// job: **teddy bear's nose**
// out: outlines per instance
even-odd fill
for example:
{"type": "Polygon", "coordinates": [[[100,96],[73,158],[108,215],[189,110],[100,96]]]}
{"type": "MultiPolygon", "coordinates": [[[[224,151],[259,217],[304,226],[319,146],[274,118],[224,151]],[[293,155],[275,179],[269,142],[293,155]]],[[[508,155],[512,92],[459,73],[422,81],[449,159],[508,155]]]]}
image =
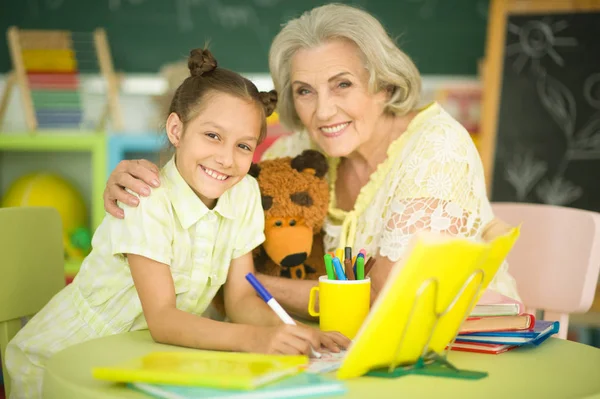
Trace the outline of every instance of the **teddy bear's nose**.
{"type": "Polygon", "coordinates": [[[300,252],[302,253],[297,253],[288,255],[284,257],[280,264],[284,267],[291,267],[299,265],[303,263],[307,258],[307,253],[305,252],[300,252]]]}

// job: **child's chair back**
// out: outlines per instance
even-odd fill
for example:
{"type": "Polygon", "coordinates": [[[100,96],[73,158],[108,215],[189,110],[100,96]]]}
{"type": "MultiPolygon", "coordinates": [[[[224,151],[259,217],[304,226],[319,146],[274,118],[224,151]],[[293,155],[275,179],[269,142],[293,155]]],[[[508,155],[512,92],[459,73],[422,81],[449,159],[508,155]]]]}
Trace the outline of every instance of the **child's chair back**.
{"type": "Polygon", "coordinates": [[[13,207],[11,208],[0,208],[0,356],[2,360],[2,370],[6,394],[9,398],[10,383],[5,365],[5,352],[8,343],[22,326],[22,318],[34,315],[59,291],[65,286],[64,261],[61,220],[59,214],[54,208],[42,207],[13,207]]]}
{"type": "Polygon", "coordinates": [[[571,208],[539,204],[513,203],[492,203],[495,216],[513,225],[522,224],[521,235],[508,257],[509,271],[516,280],[519,292],[528,312],[543,311],[543,320],[558,320],[561,324],[559,338],[567,338],[569,313],[584,313],[589,310],[594,299],[600,268],[600,213],[571,208]]]}

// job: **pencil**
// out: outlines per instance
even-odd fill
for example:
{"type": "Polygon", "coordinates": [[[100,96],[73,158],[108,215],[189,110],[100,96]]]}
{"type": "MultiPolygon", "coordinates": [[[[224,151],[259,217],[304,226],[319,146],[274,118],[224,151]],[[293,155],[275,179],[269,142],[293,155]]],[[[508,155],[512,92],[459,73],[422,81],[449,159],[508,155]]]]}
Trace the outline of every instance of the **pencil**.
{"type": "Polygon", "coordinates": [[[365,278],[369,273],[375,262],[375,258],[374,257],[370,257],[365,266],[364,274],[365,278]]]}

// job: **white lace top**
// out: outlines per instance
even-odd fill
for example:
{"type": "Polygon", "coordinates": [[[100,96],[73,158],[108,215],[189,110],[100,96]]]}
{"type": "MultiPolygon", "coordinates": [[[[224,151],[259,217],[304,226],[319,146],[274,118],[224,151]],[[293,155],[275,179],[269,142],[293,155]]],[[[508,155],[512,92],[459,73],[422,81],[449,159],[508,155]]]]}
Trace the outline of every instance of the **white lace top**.
{"type": "MultiPolygon", "coordinates": [[[[336,208],[335,187],[339,158],[329,158],[330,205],[327,219],[324,225],[324,244],[327,252],[347,246],[366,249],[369,256],[375,254],[387,257],[394,262],[402,257],[412,235],[419,230],[424,229],[479,240],[484,226],[494,218],[486,192],[483,167],[477,150],[468,132],[435,102],[424,109],[412,120],[404,133],[389,146],[387,159],[379,165],[359,194],[353,210],[349,212],[336,208]]],[[[279,139],[265,152],[263,159],[296,155],[308,148],[318,149],[305,132],[299,132],[279,139]]],[[[508,266],[505,262],[488,288],[519,300],[514,280],[508,273],[508,266]]]]}

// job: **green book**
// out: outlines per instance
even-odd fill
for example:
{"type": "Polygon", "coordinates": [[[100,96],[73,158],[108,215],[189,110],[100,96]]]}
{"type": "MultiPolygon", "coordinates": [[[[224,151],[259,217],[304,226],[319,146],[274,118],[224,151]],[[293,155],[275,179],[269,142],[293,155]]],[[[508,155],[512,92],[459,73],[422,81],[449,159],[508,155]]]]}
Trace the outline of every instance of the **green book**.
{"type": "Polygon", "coordinates": [[[342,382],[316,374],[306,373],[301,373],[270,384],[254,390],[230,390],[200,387],[139,383],[131,383],[126,386],[132,389],[142,392],[154,398],[166,399],[270,399],[321,397],[346,394],[347,389],[342,382]]]}

